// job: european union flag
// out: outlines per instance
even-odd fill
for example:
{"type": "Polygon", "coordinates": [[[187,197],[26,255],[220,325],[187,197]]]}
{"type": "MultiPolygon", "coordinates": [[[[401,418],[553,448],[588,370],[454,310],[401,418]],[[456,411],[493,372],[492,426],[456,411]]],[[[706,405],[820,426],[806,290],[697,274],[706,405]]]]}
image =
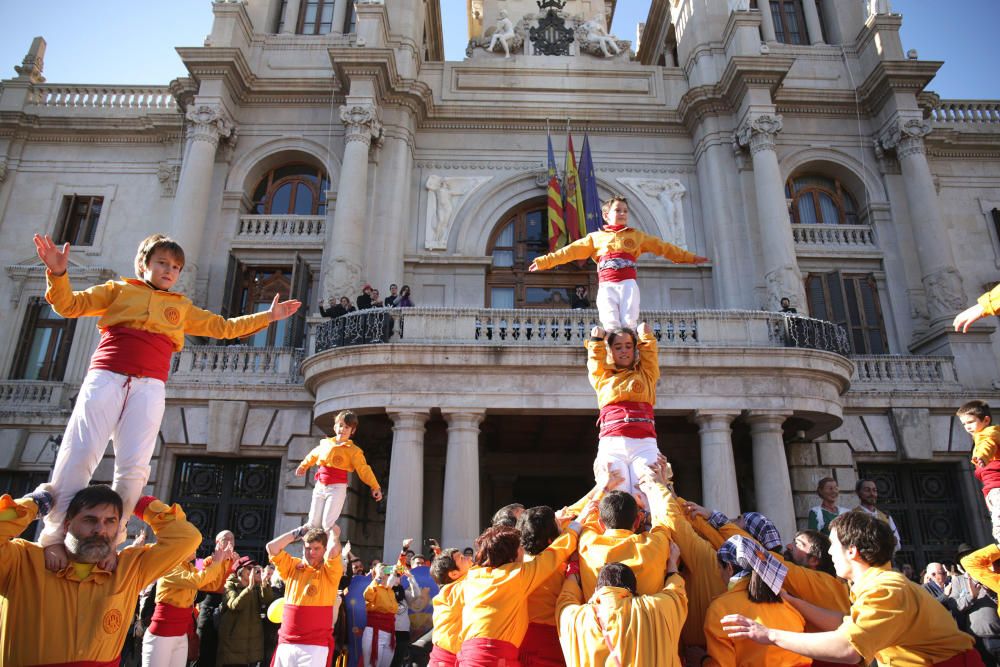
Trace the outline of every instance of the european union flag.
{"type": "Polygon", "coordinates": [[[580,181],[583,199],[583,207],[586,219],[587,234],[600,230],[604,223],[601,211],[601,204],[598,192],[596,179],[589,141],[589,137],[586,132],[580,159],[579,170],[580,181]]]}

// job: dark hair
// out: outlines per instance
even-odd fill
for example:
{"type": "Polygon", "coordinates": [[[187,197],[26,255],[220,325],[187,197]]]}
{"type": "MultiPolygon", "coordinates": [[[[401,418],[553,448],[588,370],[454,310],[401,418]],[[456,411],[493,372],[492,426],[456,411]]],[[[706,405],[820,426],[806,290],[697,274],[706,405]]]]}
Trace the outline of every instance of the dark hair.
{"type": "Polygon", "coordinates": [[[816,490],[817,494],[821,492],[822,489],[827,483],[832,482],[836,483],[838,481],[832,477],[823,477],[818,481],[816,490]]]}
{"type": "Polygon", "coordinates": [[[830,524],[831,535],[836,529],[837,539],[844,548],[855,547],[861,560],[871,566],[880,566],[890,561],[895,547],[895,539],[891,529],[888,524],[873,516],[861,511],[851,511],[836,517],[830,524]]]}
{"type": "Polygon", "coordinates": [[[855,485],[855,494],[859,493],[862,485],[869,482],[874,483],[874,480],[866,478],[859,478],[855,485]]]}
{"type": "Polygon", "coordinates": [[[183,267],[185,263],[185,255],[181,246],[174,240],[164,235],[158,233],[149,236],[140,242],[135,259],[135,266],[136,276],[141,279],[143,273],[148,267],[148,263],[155,252],[161,250],[165,251],[173,255],[176,261],[183,267]]]}
{"type": "Polygon", "coordinates": [[[123,503],[120,495],[109,486],[104,484],[98,484],[85,487],[76,493],[71,500],[65,515],[65,520],[71,520],[81,511],[102,505],[111,505],[116,509],[120,520],[123,513],[123,503]]]}
{"type": "Polygon", "coordinates": [[[303,543],[306,544],[314,542],[318,542],[322,543],[324,547],[328,547],[328,535],[326,531],[320,528],[312,528],[303,536],[303,543]]]}
{"type": "Polygon", "coordinates": [[[607,345],[611,345],[614,343],[614,339],[619,336],[626,335],[631,337],[634,345],[638,345],[638,337],[636,332],[630,328],[620,327],[621,328],[616,328],[607,333],[606,337],[607,345]]]}
{"type": "Polygon", "coordinates": [[[426,556],[422,553],[417,553],[411,557],[411,561],[416,559],[419,558],[425,561],[428,560],[426,556]]]}
{"type": "Polygon", "coordinates": [[[608,493],[601,500],[599,506],[599,517],[606,527],[610,529],[633,529],[638,512],[638,506],[634,497],[626,492],[616,490],[608,493]]]}
{"type": "Polygon", "coordinates": [[[343,419],[344,423],[349,427],[356,428],[358,424],[358,418],[356,414],[349,410],[343,410],[336,414],[335,421],[338,419],[343,419]]]}
{"type": "Polygon", "coordinates": [[[632,569],[627,564],[616,562],[606,564],[599,570],[595,586],[595,590],[607,586],[624,588],[630,591],[633,596],[637,595],[637,582],[636,577],[632,569]]]}
{"type": "Polygon", "coordinates": [[[970,415],[974,416],[978,421],[988,417],[991,418],[991,413],[989,405],[985,401],[979,400],[972,400],[962,405],[956,413],[957,416],[970,415]]]}
{"type": "Polygon", "coordinates": [[[537,506],[525,510],[518,519],[516,527],[520,534],[520,544],[529,555],[538,555],[559,536],[560,530],[555,519],[555,514],[552,508],[547,506],[537,506]]]}
{"type": "Polygon", "coordinates": [[[602,214],[606,215],[615,202],[621,202],[628,206],[628,201],[622,194],[615,193],[601,204],[601,208],[602,214]]]}
{"type": "Polygon", "coordinates": [[[773,591],[755,571],[751,571],[749,584],[747,590],[748,598],[755,603],[779,603],[782,601],[780,596],[773,591]]]}
{"type": "Polygon", "coordinates": [[[517,519],[516,513],[525,509],[523,505],[519,503],[513,503],[505,506],[496,511],[491,520],[491,526],[499,526],[516,527],[517,519]]]}
{"type": "Polygon", "coordinates": [[[796,532],[796,536],[805,536],[810,542],[810,548],[806,553],[818,560],[817,571],[822,571],[832,576],[836,576],[835,566],[829,553],[830,545],[830,541],[828,537],[822,533],[814,530],[807,529],[796,532]]]}
{"type": "Polygon", "coordinates": [[[479,566],[492,567],[498,567],[513,562],[517,559],[520,540],[520,534],[516,529],[504,526],[494,526],[485,530],[475,541],[474,563],[479,566]]]}
{"type": "Polygon", "coordinates": [[[443,549],[440,555],[436,556],[430,566],[430,573],[433,580],[437,583],[439,587],[451,583],[450,573],[460,570],[454,559],[454,555],[461,552],[457,549],[453,548],[443,549]]]}

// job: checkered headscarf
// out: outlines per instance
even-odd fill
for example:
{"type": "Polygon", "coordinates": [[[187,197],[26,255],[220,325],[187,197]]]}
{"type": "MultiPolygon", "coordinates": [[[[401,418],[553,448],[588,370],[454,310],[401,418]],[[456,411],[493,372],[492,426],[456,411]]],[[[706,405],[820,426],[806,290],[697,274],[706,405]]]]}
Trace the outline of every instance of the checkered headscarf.
{"type": "Polygon", "coordinates": [[[756,572],[768,587],[777,595],[780,591],[787,573],[787,567],[772,554],[761,547],[760,543],[741,535],[733,535],[718,549],[718,558],[721,562],[731,564],[737,572],[733,578],[738,579],[749,575],[751,571],[756,572]]]}
{"type": "Polygon", "coordinates": [[[780,534],[773,522],[764,515],[758,512],[746,512],[743,516],[746,531],[759,542],[768,550],[783,546],[780,534]]]}

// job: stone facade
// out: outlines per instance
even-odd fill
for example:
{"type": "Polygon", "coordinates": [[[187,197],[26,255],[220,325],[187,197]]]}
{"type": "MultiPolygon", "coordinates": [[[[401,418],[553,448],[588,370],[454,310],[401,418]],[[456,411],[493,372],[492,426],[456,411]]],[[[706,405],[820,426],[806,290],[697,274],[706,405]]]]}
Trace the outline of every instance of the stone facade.
{"type": "MultiPolygon", "coordinates": [[[[469,0],[470,58],[444,62],[438,2],[334,3],[329,34],[303,34],[299,2],[215,2],[214,24],[204,46],[178,49],[190,75],[158,88],[50,84],[41,76],[45,42],[36,42],[15,78],[0,81],[0,292],[9,313],[0,322],[0,364],[11,379],[0,383],[0,468],[17,481],[49,471],[62,428],[98,336],[90,321],[79,322],[57,379],[29,380],[17,371],[45,277],[30,244],[31,232],[55,233],[65,221],[64,201],[75,196],[102,197],[91,241],[74,248],[70,272],[76,288],[129,274],[137,242],[153,231],[167,231],[188,250],[182,288],[201,306],[234,313],[234,266],[293,267],[291,291],[308,298],[307,334],[276,345],[226,346],[195,339],[176,357],[149,490],[167,498],[181,488],[178,461],[263,459],[279,463],[273,530],[297,526],[308,508],[310,483],[292,472],[342,408],[362,414],[359,440],[389,492],[380,507],[355,485],[344,512],[345,532],[363,552],[391,554],[402,537],[439,536],[458,547],[470,543],[493,508],[522,494],[549,502],[570,502],[544,493],[585,488],[597,430],[581,345],[594,312],[490,310],[491,245],[511,211],[545,198],[545,133],[551,123],[560,165],[566,116],[590,135],[600,195],[628,194],[635,225],[712,259],[696,268],[644,257],[640,270],[643,307],[662,339],[657,425],[683,494],[733,513],[753,507],[771,514],[787,537],[816,502],[816,480],[834,475],[849,506],[860,469],[900,471],[932,462],[945,472],[963,524],[950,534],[914,531],[904,557],[921,561],[958,541],[985,542],[989,533],[967,459],[971,443],[952,414],[971,397],[1000,403],[997,341],[990,321],[961,336],[947,330],[953,314],[1000,277],[1000,102],[942,100],[926,89],[940,64],[905,57],[899,37],[900,15],[865,15],[860,3],[804,3],[806,32],[801,44],[782,43],[767,4],[654,0],[635,51],[605,58],[574,32],[568,55],[540,55],[530,31],[548,13],[531,2],[469,0]],[[808,277],[837,271],[871,277],[887,354],[850,354],[834,329],[773,313],[784,296],[806,315],[808,277]],[[318,301],[356,293],[363,283],[411,285],[418,309],[395,312],[388,343],[323,347],[318,301]],[[293,163],[325,173],[324,208],[275,215],[254,209],[260,180],[293,163]],[[792,224],[787,183],[800,176],[828,178],[856,202],[851,224],[792,224]],[[509,56],[483,48],[503,4],[523,44],[509,56]]],[[[571,30],[602,13],[609,25],[615,2],[570,0],[550,9],[571,30]]],[[[94,479],[111,480],[111,448],[94,479]]]]}

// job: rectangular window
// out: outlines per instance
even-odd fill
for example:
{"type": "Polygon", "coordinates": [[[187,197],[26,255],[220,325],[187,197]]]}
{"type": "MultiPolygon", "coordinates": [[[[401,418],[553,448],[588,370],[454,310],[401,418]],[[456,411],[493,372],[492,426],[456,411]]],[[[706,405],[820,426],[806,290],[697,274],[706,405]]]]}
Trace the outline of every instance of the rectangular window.
{"type": "Polygon", "coordinates": [[[316,35],[329,34],[332,30],[332,22],[335,0],[306,0],[302,5],[299,34],[316,35]]]}
{"type": "Polygon", "coordinates": [[[991,210],[991,219],[995,236],[998,246],[998,250],[1000,250],[1000,209],[995,208],[991,210]]]}
{"type": "MultiPolygon", "coordinates": [[[[312,274],[306,261],[297,255],[293,266],[247,266],[230,255],[226,284],[227,299],[222,308],[223,317],[233,317],[267,311],[276,293],[282,301],[290,298],[309,303],[312,279],[312,274]]],[[[302,347],[305,335],[305,307],[290,318],[272,323],[266,328],[244,339],[230,342],[260,347],[302,347]]]]}
{"type": "Polygon", "coordinates": [[[801,0],[770,0],[770,6],[776,39],[780,43],[802,45],[807,44],[805,28],[805,22],[802,7],[801,0]]]}
{"type": "Polygon", "coordinates": [[[806,289],[811,317],[836,323],[846,329],[852,354],[888,354],[884,323],[879,303],[877,286],[872,274],[852,275],[831,272],[822,274],[809,274],[806,279],[806,289]]]}
{"type": "Polygon", "coordinates": [[[74,246],[89,246],[93,244],[103,203],[103,197],[73,194],[64,197],[60,212],[59,222],[54,235],[55,244],[69,243],[74,246]]]}
{"type": "Polygon", "coordinates": [[[9,379],[52,381],[61,381],[63,378],[77,320],[61,318],[42,297],[32,297],[29,305],[21,332],[9,379]]]}

